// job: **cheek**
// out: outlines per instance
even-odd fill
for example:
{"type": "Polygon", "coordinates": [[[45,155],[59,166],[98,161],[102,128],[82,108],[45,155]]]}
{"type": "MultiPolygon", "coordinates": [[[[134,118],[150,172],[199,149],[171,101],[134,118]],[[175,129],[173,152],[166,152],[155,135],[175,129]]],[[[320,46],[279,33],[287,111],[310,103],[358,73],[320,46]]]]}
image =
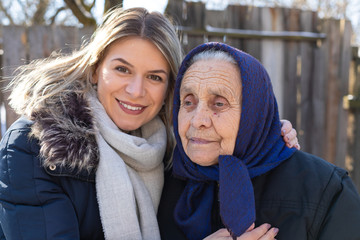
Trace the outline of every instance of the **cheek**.
{"type": "Polygon", "coordinates": [[[97,76],[98,76],[96,80],[98,85],[99,88],[101,86],[103,88],[110,88],[113,84],[114,86],[114,81],[112,81],[113,78],[110,73],[105,71],[106,72],[100,72],[99,76],[98,74],[97,76]]]}
{"type": "Polygon", "coordinates": [[[105,72],[99,72],[99,73],[96,80],[97,82],[97,90],[98,98],[101,100],[103,100],[109,96],[114,90],[118,89],[118,86],[116,86],[115,81],[112,81],[112,78],[110,74],[105,72]]]}
{"type": "Polygon", "coordinates": [[[220,113],[220,116],[214,118],[214,126],[218,126],[216,130],[219,135],[220,135],[222,139],[221,146],[222,150],[222,154],[227,155],[232,155],[233,153],[236,141],[237,134],[239,129],[240,117],[240,113],[236,112],[228,114],[224,114],[220,113]]]}
{"type": "MultiPolygon", "coordinates": [[[[162,107],[166,100],[167,92],[167,84],[157,85],[158,86],[150,85],[150,84],[146,86],[147,96],[152,99],[157,108],[158,109],[160,109],[162,107]]],[[[146,84],[148,84],[147,82],[146,84]]]]}
{"type": "Polygon", "coordinates": [[[165,84],[162,88],[161,86],[158,92],[160,94],[157,94],[161,97],[159,97],[162,103],[164,103],[166,100],[168,88],[167,84],[166,86],[165,84]]]}
{"type": "MultiPolygon", "coordinates": [[[[190,117],[188,112],[187,114],[187,111],[180,108],[178,116],[178,131],[181,139],[183,142],[185,138],[186,140],[186,133],[189,128],[190,124],[190,117]]],[[[183,143],[184,145],[184,142],[183,143]]]]}

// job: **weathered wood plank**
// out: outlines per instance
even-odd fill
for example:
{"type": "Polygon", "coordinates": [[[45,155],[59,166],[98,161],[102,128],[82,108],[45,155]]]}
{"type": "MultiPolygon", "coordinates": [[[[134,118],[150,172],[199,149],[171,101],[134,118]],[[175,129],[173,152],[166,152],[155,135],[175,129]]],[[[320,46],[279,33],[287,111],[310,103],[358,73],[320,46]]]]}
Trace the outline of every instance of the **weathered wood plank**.
{"type": "MultiPolygon", "coordinates": [[[[227,21],[228,21],[225,11],[213,10],[207,10],[206,13],[205,20],[205,24],[213,27],[224,28],[226,28],[228,24],[227,21]]],[[[209,43],[210,42],[223,42],[228,43],[228,41],[226,37],[224,36],[220,37],[212,36],[208,36],[209,43]]]]}
{"type": "MultiPolygon", "coordinates": [[[[313,79],[313,54],[312,50],[314,46],[314,43],[304,42],[300,42],[301,66],[300,87],[301,97],[300,106],[301,110],[300,115],[300,127],[300,139],[302,146],[303,150],[308,152],[313,153],[313,147],[311,137],[312,128],[313,124],[314,111],[312,103],[312,92],[317,90],[312,87],[313,79]]],[[[312,12],[308,11],[302,11],[300,17],[301,31],[305,31],[310,32],[313,30],[312,25],[312,12]]]]}
{"type": "Polygon", "coordinates": [[[341,96],[339,89],[339,70],[340,48],[341,50],[339,32],[340,34],[340,26],[337,21],[333,20],[326,20],[323,31],[326,32],[328,37],[325,45],[326,45],[328,63],[326,67],[327,71],[327,84],[326,93],[327,97],[326,116],[326,135],[324,140],[326,144],[325,145],[326,152],[325,153],[325,159],[330,162],[335,163],[336,150],[336,138],[338,123],[338,109],[339,103],[341,96]]]}
{"type": "MultiPolygon", "coordinates": [[[[300,103],[297,103],[298,87],[300,84],[300,77],[301,73],[299,69],[301,62],[299,42],[295,41],[289,41],[285,42],[284,63],[284,90],[283,94],[284,100],[284,110],[283,117],[291,122],[295,129],[297,130],[299,140],[302,134],[301,129],[300,122],[297,118],[298,113],[300,109],[300,103]]],[[[284,31],[300,31],[300,10],[294,9],[283,9],[284,19],[284,31]]],[[[300,145],[302,145],[302,141],[300,141],[300,145]]]]}
{"type": "Polygon", "coordinates": [[[51,54],[54,49],[53,47],[52,32],[53,27],[52,29],[50,26],[31,26],[28,30],[28,41],[30,46],[29,51],[29,58],[32,60],[47,57],[51,54]]]}
{"type": "Polygon", "coordinates": [[[345,168],[345,161],[347,146],[347,133],[348,115],[348,111],[343,108],[343,96],[348,95],[349,83],[349,72],[351,57],[351,42],[352,30],[351,23],[345,20],[341,20],[337,23],[340,25],[340,34],[341,38],[340,47],[340,57],[338,78],[339,96],[340,97],[338,105],[338,122],[336,138],[336,143],[337,149],[335,159],[335,164],[341,167],[345,168]]]}
{"type": "MultiPolygon", "coordinates": [[[[26,28],[19,26],[3,26],[3,52],[4,50],[3,59],[3,73],[6,80],[1,83],[2,88],[6,86],[9,82],[14,71],[17,67],[29,61],[26,49],[28,48],[27,41],[26,28]]],[[[9,107],[8,103],[9,102],[5,101],[6,115],[6,123],[7,129],[19,116],[9,107]]],[[[4,92],[3,98],[7,100],[10,92],[4,92]]]]}
{"type": "MultiPolygon", "coordinates": [[[[282,118],[282,116],[284,107],[283,106],[284,96],[283,98],[284,88],[284,43],[280,40],[262,40],[261,47],[261,61],[267,70],[272,81],[274,92],[276,96],[279,109],[279,113],[282,118]]],[[[284,29],[282,16],[280,8],[262,8],[261,12],[262,18],[261,22],[262,30],[273,31],[283,31],[284,29]]]]}
{"type": "MultiPolygon", "coordinates": [[[[327,160],[325,152],[328,150],[325,147],[326,139],[326,109],[327,103],[326,99],[327,89],[327,80],[328,52],[327,50],[328,44],[325,44],[324,41],[318,41],[313,47],[313,68],[312,87],[313,89],[312,94],[313,114],[311,122],[312,128],[310,135],[312,147],[312,153],[327,160]]],[[[316,16],[314,23],[314,28],[317,28],[321,23],[316,16]]]]}
{"type": "MultiPolygon", "coordinates": [[[[227,20],[227,24],[226,28],[239,29],[243,29],[243,25],[244,19],[243,21],[244,13],[244,7],[239,5],[228,5],[226,9],[225,9],[227,20]]],[[[228,38],[227,41],[228,44],[239,49],[243,49],[242,43],[243,41],[242,39],[232,38],[228,38]]]]}
{"type": "MultiPolygon", "coordinates": [[[[261,19],[260,8],[251,6],[246,6],[246,11],[245,18],[243,18],[243,29],[256,30],[261,30],[261,19]]],[[[261,40],[255,39],[247,39],[243,40],[243,50],[247,52],[253,56],[258,59],[260,59],[261,55],[261,40]]]]}
{"type": "MultiPolygon", "coordinates": [[[[346,161],[345,164],[347,169],[359,192],[360,192],[360,138],[360,108],[350,108],[349,111],[347,135],[348,140],[346,161]]],[[[360,99],[360,58],[358,54],[359,48],[353,48],[353,57],[350,68],[349,94],[350,94],[360,99]]]]}
{"type": "MultiPolygon", "coordinates": [[[[186,27],[191,27],[197,29],[204,29],[205,27],[205,4],[202,2],[186,2],[186,7],[185,14],[183,14],[183,22],[186,27]]],[[[182,34],[182,41],[183,47],[185,54],[195,47],[205,42],[206,42],[207,36],[191,36],[186,34],[182,34]]]]}

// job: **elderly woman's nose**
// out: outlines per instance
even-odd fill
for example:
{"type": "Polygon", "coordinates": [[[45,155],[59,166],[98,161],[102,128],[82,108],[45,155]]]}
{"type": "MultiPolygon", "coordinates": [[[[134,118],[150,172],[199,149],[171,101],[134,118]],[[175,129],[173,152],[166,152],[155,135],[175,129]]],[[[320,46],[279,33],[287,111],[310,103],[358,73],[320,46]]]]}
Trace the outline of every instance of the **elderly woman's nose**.
{"type": "Polygon", "coordinates": [[[145,95],[144,80],[141,76],[134,76],[134,78],[130,81],[129,82],[126,87],[126,92],[130,94],[131,96],[135,98],[139,97],[143,97],[145,95]]]}
{"type": "Polygon", "coordinates": [[[206,128],[211,126],[211,111],[207,105],[203,104],[198,104],[198,105],[195,111],[193,111],[194,114],[192,119],[191,121],[191,125],[192,123],[193,127],[198,128],[204,127],[206,128]]]}

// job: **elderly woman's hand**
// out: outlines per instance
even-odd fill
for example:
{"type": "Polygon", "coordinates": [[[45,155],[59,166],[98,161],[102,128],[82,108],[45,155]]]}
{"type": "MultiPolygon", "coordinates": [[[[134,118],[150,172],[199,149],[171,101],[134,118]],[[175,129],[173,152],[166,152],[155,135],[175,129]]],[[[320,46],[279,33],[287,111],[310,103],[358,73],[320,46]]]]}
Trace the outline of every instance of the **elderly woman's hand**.
{"type": "Polygon", "coordinates": [[[292,126],[291,122],[287,120],[281,120],[282,125],[281,130],[281,134],[287,146],[290,148],[294,147],[300,150],[300,146],[298,142],[297,136],[297,132],[296,131],[292,126]]]}
{"type": "MultiPolygon", "coordinates": [[[[255,228],[254,229],[255,225],[254,222],[247,231],[239,237],[238,236],[237,240],[274,240],[279,230],[276,228],[271,228],[270,229],[271,225],[266,223],[261,225],[261,226],[255,228]]],[[[205,238],[204,240],[232,240],[232,238],[229,232],[226,228],[223,228],[205,238]]]]}

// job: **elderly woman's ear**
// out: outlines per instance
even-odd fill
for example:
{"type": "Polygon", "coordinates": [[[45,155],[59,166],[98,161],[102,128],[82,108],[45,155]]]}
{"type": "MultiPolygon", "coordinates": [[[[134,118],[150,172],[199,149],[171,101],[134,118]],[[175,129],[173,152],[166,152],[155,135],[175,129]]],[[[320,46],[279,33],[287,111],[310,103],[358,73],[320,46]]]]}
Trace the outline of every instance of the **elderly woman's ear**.
{"type": "Polygon", "coordinates": [[[299,150],[301,149],[300,145],[298,141],[297,134],[296,130],[293,128],[291,122],[287,120],[283,119],[284,120],[281,120],[282,127],[281,128],[281,134],[287,146],[287,147],[291,148],[294,147],[299,150]]]}

